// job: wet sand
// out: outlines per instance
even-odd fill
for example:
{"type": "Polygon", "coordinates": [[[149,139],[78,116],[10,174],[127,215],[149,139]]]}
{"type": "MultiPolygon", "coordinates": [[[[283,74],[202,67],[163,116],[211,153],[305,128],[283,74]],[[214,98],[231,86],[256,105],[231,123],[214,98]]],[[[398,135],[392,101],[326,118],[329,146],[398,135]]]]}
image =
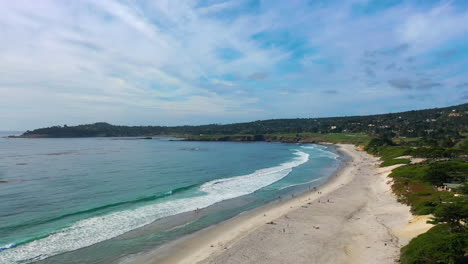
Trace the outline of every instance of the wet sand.
{"type": "Polygon", "coordinates": [[[431,226],[419,221],[417,228],[409,227],[412,217],[408,206],[398,203],[390,188],[390,180],[387,176],[392,169],[402,165],[380,168],[378,159],[358,150],[355,146],[340,144],[337,148],[352,158],[343,168],[325,184],[317,189],[288,200],[264,206],[167,244],[151,252],[129,259],[124,263],[217,263],[221,264],[230,263],[395,263],[398,258],[400,248],[413,237],[427,230],[431,226]]]}

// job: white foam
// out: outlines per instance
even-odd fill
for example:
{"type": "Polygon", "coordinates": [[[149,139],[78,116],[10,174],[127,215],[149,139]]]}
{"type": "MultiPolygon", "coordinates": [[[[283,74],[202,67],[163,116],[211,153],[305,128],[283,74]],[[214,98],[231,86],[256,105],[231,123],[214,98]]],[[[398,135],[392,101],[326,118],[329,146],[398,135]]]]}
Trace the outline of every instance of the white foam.
{"type": "Polygon", "coordinates": [[[301,183],[291,184],[280,187],[278,190],[282,190],[290,187],[302,185],[309,184],[320,180],[324,177],[322,177],[309,181],[301,183]]]}
{"type": "Polygon", "coordinates": [[[89,246],[125,233],[148,224],[160,218],[206,207],[218,202],[252,193],[281,179],[286,176],[296,167],[308,161],[309,154],[296,150],[293,160],[274,167],[258,170],[251,174],[211,181],[202,185],[200,189],[205,195],[189,198],[178,199],[145,206],[131,210],[121,211],[106,215],[82,220],[69,227],[44,238],[0,252],[0,263],[21,263],[40,260],[51,256],[89,246]]]}
{"type": "Polygon", "coordinates": [[[302,148],[307,149],[312,149],[317,151],[318,152],[316,156],[317,157],[325,157],[329,158],[338,159],[339,157],[340,156],[328,150],[327,149],[326,147],[318,145],[307,145],[305,146],[301,146],[302,148]]]}

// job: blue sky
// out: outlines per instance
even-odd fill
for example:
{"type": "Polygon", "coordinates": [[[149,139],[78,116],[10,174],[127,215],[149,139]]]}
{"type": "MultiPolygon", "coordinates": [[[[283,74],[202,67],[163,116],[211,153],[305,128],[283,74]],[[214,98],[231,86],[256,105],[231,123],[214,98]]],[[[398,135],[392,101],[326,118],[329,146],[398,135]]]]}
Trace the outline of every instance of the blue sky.
{"type": "Polygon", "coordinates": [[[304,1],[244,0],[222,1],[166,0],[148,1],[138,0],[24,1],[2,1],[0,14],[0,130],[22,130],[54,125],[72,125],[102,121],[125,125],[168,125],[240,122],[260,119],[372,114],[452,105],[468,102],[468,1],[423,1],[363,0],[335,1],[315,0],[304,1]]]}

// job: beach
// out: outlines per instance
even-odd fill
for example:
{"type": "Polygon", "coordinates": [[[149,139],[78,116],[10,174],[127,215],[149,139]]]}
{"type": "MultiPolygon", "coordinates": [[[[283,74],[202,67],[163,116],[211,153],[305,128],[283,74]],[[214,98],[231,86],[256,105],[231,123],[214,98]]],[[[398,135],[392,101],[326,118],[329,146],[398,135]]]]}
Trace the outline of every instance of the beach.
{"type": "Polygon", "coordinates": [[[417,228],[411,228],[414,222],[408,206],[398,203],[391,190],[389,174],[398,165],[380,168],[378,158],[373,157],[351,145],[339,144],[337,148],[351,158],[339,172],[330,178],[328,182],[318,188],[287,200],[270,204],[240,215],[232,219],[169,243],[151,252],[127,259],[124,263],[299,263],[395,263],[398,259],[400,248],[409,242],[411,238],[427,230],[431,226],[420,221],[417,228]]]}

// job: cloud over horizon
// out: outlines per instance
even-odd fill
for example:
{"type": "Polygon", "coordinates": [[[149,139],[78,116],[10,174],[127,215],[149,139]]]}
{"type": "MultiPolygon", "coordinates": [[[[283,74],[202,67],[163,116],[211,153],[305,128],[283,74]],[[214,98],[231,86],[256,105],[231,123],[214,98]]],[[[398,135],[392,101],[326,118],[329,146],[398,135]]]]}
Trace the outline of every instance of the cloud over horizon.
{"type": "Polygon", "coordinates": [[[139,125],[166,125],[224,123],[284,117],[312,117],[390,112],[465,103],[468,91],[468,3],[464,1],[394,1],[360,0],[338,1],[262,1],[258,0],[204,1],[161,0],[157,1],[103,0],[63,1],[43,0],[34,2],[19,0],[3,2],[0,11],[0,106],[1,130],[29,129],[60,124],[76,124],[103,121],[116,124],[139,125]]]}

